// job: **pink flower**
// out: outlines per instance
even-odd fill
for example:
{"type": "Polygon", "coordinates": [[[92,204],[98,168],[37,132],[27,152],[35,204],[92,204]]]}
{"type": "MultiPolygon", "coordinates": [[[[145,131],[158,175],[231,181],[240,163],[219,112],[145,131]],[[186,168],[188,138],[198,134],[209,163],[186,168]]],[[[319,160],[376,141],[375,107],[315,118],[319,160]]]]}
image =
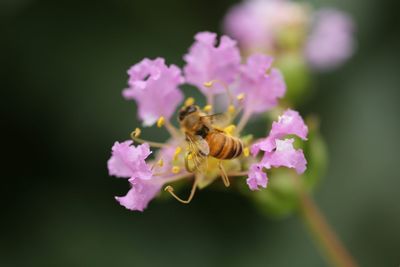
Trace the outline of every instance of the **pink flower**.
{"type": "Polygon", "coordinates": [[[129,77],[129,87],[123,91],[123,96],[127,99],[133,99],[137,102],[139,119],[143,120],[144,125],[149,126],[153,125],[159,117],[163,116],[167,119],[170,119],[179,103],[183,100],[183,93],[178,89],[178,85],[182,84],[185,81],[181,74],[181,70],[177,66],[173,65],[167,66],[164,59],[160,58],[152,60],[146,58],[137,64],[132,66],[128,71],[129,77]]]}
{"type": "Polygon", "coordinates": [[[268,178],[266,173],[262,171],[262,166],[257,164],[254,164],[250,167],[249,172],[249,176],[247,180],[246,181],[250,189],[254,191],[259,189],[259,185],[260,186],[264,188],[267,188],[268,178]]]}
{"type": "Polygon", "coordinates": [[[237,92],[246,94],[244,100],[245,109],[250,110],[255,113],[260,113],[269,110],[277,105],[278,99],[284,96],[286,90],[286,86],[282,75],[279,70],[272,68],[271,70],[271,65],[273,60],[272,57],[260,54],[256,54],[249,57],[246,64],[242,66],[241,71],[240,79],[237,92]]]}
{"type": "Polygon", "coordinates": [[[163,184],[160,179],[154,180],[143,180],[139,178],[133,178],[129,179],[131,187],[126,196],[118,197],[114,198],[123,206],[128,209],[134,211],[132,210],[142,211],[147,207],[149,202],[159,193],[161,188],[163,184]]]}
{"type": "Polygon", "coordinates": [[[201,32],[195,35],[195,43],[189,48],[189,53],[184,56],[184,60],[186,61],[186,66],[184,67],[184,71],[187,82],[198,87],[205,95],[222,93],[225,89],[218,82],[211,88],[204,87],[204,83],[214,80],[218,80],[228,84],[232,83],[235,79],[238,73],[240,62],[240,53],[236,45],[236,41],[232,40],[227,36],[222,36],[218,46],[216,46],[217,40],[217,36],[215,33],[207,32],[201,32]]]}
{"type": "Polygon", "coordinates": [[[293,146],[294,139],[286,139],[284,140],[276,139],[276,147],[275,151],[271,152],[266,152],[261,162],[261,166],[263,166],[268,169],[272,167],[281,167],[294,168],[298,174],[302,174],[306,169],[306,162],[302,149],[295,150],[293,146]]]}
{"type": "Polygon", "coordinates": [[[151,154],[148,144],[143,144],[136,147],[130,145],[134,142],[130,141],[126,141],[121,143],[115,142],[112,148],[112,155],[108,162],[108,166],[109,174],[114,176],[126,178],[139,178],[145,180],[151,179],[152,175],[151,169],[144,160],[151,154]]]}
{"type": "Polygon", "coordinates": [[[354,26],[350,17],[343,12],[333,9],[323,9],[315,14],[315,18],[314,25],[305,48],[305,55],[311,66],[315,69],[325,70],[333,68],[339,65],[349,58],[354,53],[354,40],[353,36],[354,26]]]}
{"type": "Polygon", "coordinates": [[[279,117],[277,122],[273,122],[271,130],[268,137],[254,144],[251,148],[251,153],[255,156],[260,150],[268,152],[272,152],[276,147],[275,139],[280,139],[288,135],[296,135],[302,139],[307,141],[308,128],[305,124],[302,118],[297,111],[292,110],[288,109],[279,117]]]}
{"type": "Polygon", "coordinates": [[[263,184],[254,182],[255,181],[264,181],[261,179],[256,179],[253,177],[262,177],[260,172],[262,167],[269,169],[273,167],[281,167],[294,168],[298,174],[302,174],[306,169],[307,162],[301,149],[296,150],[293,146],[294,139],[286,139],[282,140],[283,137],[289,135],[295,135],[306,141],[308,129],[300,115],[296,111],[290,110],[285,111],[283,115],[279,117],[278,122],[274,122],[268,137],[252,145],[251,150],[253,156],[256,156],[260,150],[264,152],[263,158],[260,163],[253,164],[250,168],[253,171],[249,173],[248,183],[251,190],[258,189],[254,185],[264,186],[263,184]]]}
{"type": "Polygon", "coordinates": [[[131,186],[131,188],[127,195],[122,197],[114,197],[120,204],[128,209],[142,211],[161,189],[163,182],[161,179],[155,179],[151,169],[145,161],[151,153],[148,144],[143,144],[136,147],[131,145],[133,141],[127,141],[120,143],[116,141],[112,148],[112,155],[108,162],[109,174],[119,177],[128,178],[131,186]]]}
{"type": "Polygon", "coordinates": [[[306,6],[292,1],[278,0],[254,0],[252,1],[243,1],[229,10],[224,20],[224,28],[227,34],[238,40],[240,46],[246,53],[258,51],[270,52],[276,49],[276,46],[279,41],[279,35],[288,28],[297,27],[304,27],[308,22],[309,13],[306,6]]]}

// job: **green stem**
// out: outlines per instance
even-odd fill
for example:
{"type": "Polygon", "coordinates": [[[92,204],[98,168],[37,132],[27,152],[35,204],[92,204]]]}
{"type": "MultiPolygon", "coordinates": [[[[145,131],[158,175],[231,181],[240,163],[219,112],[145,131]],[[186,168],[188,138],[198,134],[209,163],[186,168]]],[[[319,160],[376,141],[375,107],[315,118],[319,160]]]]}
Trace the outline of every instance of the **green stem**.
{"type": "Polygon", "coordinates": [[[308,193],[301,189],[299,193],[300,202],[300,206],[303,218],[311,233],[324,253],[329,259],[333,266],[344,267],[355,267],[358,266],[350,254],[345,248],[324,217],[321,213],[313,200],[308,193]]]}

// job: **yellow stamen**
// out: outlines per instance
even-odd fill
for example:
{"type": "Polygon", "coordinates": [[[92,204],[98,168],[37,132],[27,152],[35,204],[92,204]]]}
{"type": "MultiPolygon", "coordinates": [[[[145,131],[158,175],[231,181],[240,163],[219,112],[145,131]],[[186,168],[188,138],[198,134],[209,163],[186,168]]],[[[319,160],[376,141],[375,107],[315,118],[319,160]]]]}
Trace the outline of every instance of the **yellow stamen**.
{"type": "Polygon", "coordinates": [[[163,159],[160,159],[156,164],[160,167],[161,167],[165,164],[164,163],[163,159]]]}
{"type": "Polygon", "coordinates": [[[176,174],[180,172],[180,167],[178,166],[173,166],[171,170],[172,172],[172,173],[176,174]]]}
{"type": "Polygon", "coordinates": [[[224,132],[228,134],[228,135],[232,135],[236,128],[236,126],[232,124],[224,128],[224,132]]]}
{"type": "Polygon", "coordinates": [[[215,81],[207,81],[209,82],[204,82],[204,84],[203,85],[208,88],[211,88],[213,86],[214,82],[215,81]]]}
{"type": "Polygon", "coordinates": [[[228,108],[228,113],[232,114],[235,113],[235,106],[233,105],[229,105],[228,108]]]}
{"type": "Polygon", "coordinates": [[[141,133],[141,129],[140,128],[136,128],[132,133],[135,138],[139,137],[141,133]]]}
{"type": "Polygon", "coordinates": [[[245,157],[248,157],[250,153],[249,148],[247,147],[243,149],[243,153],[245,157]]]}
{"type": "Polygon", "coordinates": [[[207,105],[202,109],[206,112],[210,112],[212,110],[212,106],[211,105],[207,105]]]}
{"type": "Polygon", "coordinates": [[[245,94],[243,93],[240,94],[236,96],[238,97],[236,97],[238,101],[242,101],[245,97],[245,94]]]}
{"type": "Polygon", "coordinates": [[[162,115],[158,120],[157,123],[157,127],[160,128],[165,124],[165,119],[162,115]]]}
{"type": "Polygon", "coordinates": [[[188,160],[192,160],[193,158],[192,154],[188,154],[187,158],[188,160]]]}
{"type": "Polygon", "coordinates": [[[178,146],[175,150],[174,154],[174,158],[172,159],[176,160],[177,160],[177,159],[179,155],[182,151],[182,148],[178,146]]]}
{"type": "Polygon", "coordinates": [[[184,104],[186,106],[190,106],[194,104],[195,103],[195,99],[192,97],[188,97],[190,98],[187,98],[184,104]]]}

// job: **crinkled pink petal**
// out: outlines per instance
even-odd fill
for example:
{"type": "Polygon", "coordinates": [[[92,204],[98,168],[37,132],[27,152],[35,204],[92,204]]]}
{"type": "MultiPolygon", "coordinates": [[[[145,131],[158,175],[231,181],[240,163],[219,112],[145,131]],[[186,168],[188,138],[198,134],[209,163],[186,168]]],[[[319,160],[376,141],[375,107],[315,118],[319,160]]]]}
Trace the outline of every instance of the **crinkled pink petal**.
{"type": "Polygon", "coordinates": [[[297,111],[292,110],[288,109],[280,116],[277,122],[273,122],[271,130],[267,138],[261,140],[257,142],[251,146],[250,150],[253,156],[256,156],[260,151],[271,152],[276,148],[275,140],[280,139],[288,135],[295,135],[299,137],[304,140],[307,140],[308,131],[308,127],[305,125],[304,121],[297,111]]]}
{"type": "Polygon", "coordinates": [[[148,144],[143,144],[136,147],[132,145],[133,141],[126,141],[121,143],[115,142],[112,148],[112,155],[108,162],[108,166],[109,174],[114,176],[128,178],[133,177],[137,177],[141,179],[147,180],[152,177],[152,173],[150,168],[144,160],[151,154],[148,144]]]}
{"type": "Polygon", "coordinates": [[[290,109],[288,109],[279,117],[277,122],[273,122],[272,128],[270,132],[269,136],[273,138],[281,138],[287,135],[295,135],[299,137],[304,140],[307,140],[308,128],[305,124],[304,121],[298,112],[290,109]]]}
{"type": "Polygon", "coordinates": [[[237,76],[240,64],[240,54],[235,41],[226,36],[221,37],[219,45],[216,47],[217,40],[217,36],[215,33],[207,32],[201,32],[196,34],[194,44],[189,48],[189,53],[184,56],[185,64],[184,71],[187,83],[197,86],[206,96],[210,93],[215,94],[224,92],[224,88],[220,83],[215,83],[211,89],[204,86],[204,83],[213,80],[218,80],[228,84],[232,83],[237,76]]]}
{"type": "Polygon", "coordinates": [[[149,126],[153,125],[159,117],[164,116],[166,119],[170,119],[176,108],[183,99],[183,95],[178,86],[184,82],[184,79],[179,68],[174,65],[167,66],[164,59],[160,58],[152,60],[146,58],[128,70],[129,78],[129,87],[123,91],[123,96],[127,99],[132,99],[136,101],[138,106],[138,115],[141,120],[143,120],[144,125],[149,126]]]}
{"type": "Polygon", "coordinates": [[[281,140],[277,139],[276,142],[276,150],[272,152],[266,152],[261,162],[262,166],[268,169],[272,167],[281,167],[294,168],[298,174],[302,174],[306,170],[306,166],[307,162],[306,162],[303,151],[300,149],[296,150],[293,146],[294,139],[289,139],[281,140]]]}
{"type": "Polygon", "coordinates": [[[267,174],[262,170],[262,166],[261,166],[257,164],[254,164],[250,167],[249,172],[249,176],[247,180],[246,181],[250,189],[254,191],[255,190],[259,190],[259,187],[265,188],[267,187],[268,179],[267,174]]]}
{"type": "Polygon", "coordinates": [[[121,205],[130,210],[135,211],[143,211],[147,207],[149,202],[159,193],[163,183],[160,182],[160,180],[143,180],[139,178],[131,178],[129,181],[131,185],[131,189],[128,191],[127,195],[120,197],[114,197],[121,205]]]}
{"type": "Polygon", "coordinates": [[[254,113],[260,113],[269,110],[278,104],[278,99],[283,97],[286,90],[286,86],[282,75],[278,69],[270,69],[273,60],[272,57],[260,54],[254,54],[248,58],[247,63],[241,67],[241,71],[239,84],[236,90],[237,93],[244,93],[245,95],[244,101],[245,109],[250,110],[254,113]]]}
{"type": "Polygon", "coordinates": [[[329,70],[341,64],[349,58],[354,52],[354,26],[351,17],[341,11],[333,9],[322,9],[316,13],[311,34],[309,35],[305,49],[305,56],[312,67],[317,70],[329,70]]]}

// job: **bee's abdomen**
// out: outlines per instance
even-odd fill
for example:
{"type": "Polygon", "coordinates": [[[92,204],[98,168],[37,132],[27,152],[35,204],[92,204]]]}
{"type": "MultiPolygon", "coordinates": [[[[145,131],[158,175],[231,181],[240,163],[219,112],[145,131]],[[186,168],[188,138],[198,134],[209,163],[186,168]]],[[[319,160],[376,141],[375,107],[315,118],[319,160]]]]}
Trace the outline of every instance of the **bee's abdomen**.
{"type": "Polygon", "coordinates": [[[210,156],[220,159],[232,159],[237,157],[241,155],[243,148],[242,142],[238,139],[227,135],[223,133],[211,133],[207,135],[206,140],[209,145],[210,149],[210,156]]]}

